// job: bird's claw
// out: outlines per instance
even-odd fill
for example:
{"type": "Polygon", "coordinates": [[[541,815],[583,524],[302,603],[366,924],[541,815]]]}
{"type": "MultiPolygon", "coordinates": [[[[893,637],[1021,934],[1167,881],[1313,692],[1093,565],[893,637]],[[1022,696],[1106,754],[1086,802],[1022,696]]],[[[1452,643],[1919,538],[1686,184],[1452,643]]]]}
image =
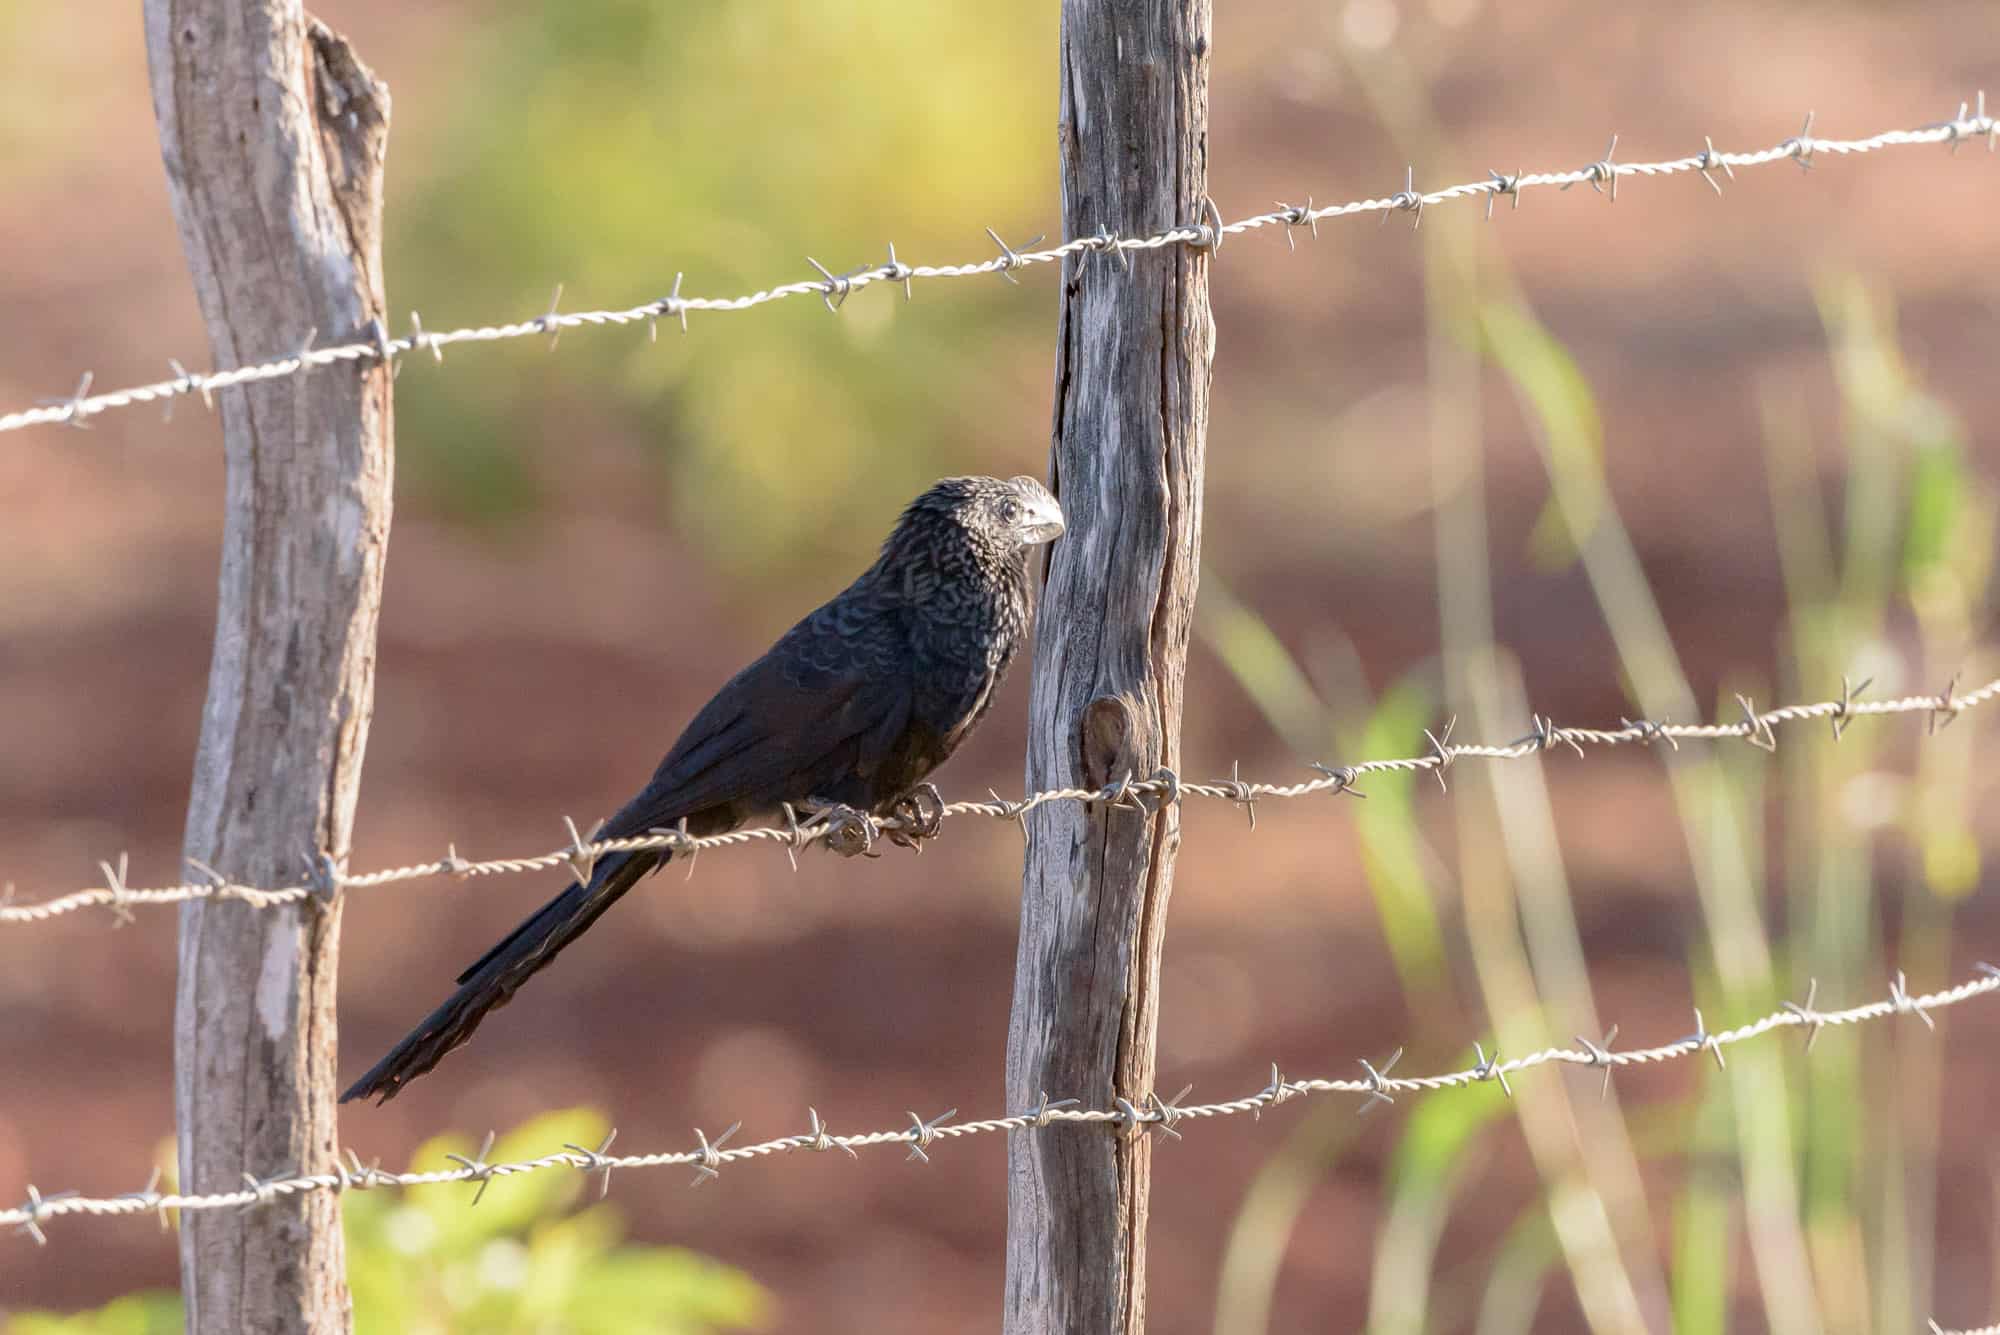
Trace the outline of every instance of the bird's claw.
{"type": "Polygon", "coordinates": [[[889,839],[899,847],[914,849],[920,853],[924,842],[935,837],[941,832],[946,806],[935,784],[926,781],[892,803],[891,812],[902,824],[888,832],[889,839]]]}
{"type": "Polygon", "coordinates": [[[807,804],[813,821],[821,827],[819,836],[829,850],[844,857],[864,856],[880,857],[873,847],[877,831],[876,823],[868,814],[845,804],[812,802],[807,804]]]}

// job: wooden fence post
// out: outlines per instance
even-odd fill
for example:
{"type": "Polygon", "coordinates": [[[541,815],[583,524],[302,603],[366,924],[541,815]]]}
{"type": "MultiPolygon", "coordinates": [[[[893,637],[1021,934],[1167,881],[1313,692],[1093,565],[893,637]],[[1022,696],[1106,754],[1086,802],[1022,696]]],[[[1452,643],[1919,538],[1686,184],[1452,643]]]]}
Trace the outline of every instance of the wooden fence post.
{"type": "MultiPolygon", "coordinates": [[[[1197,578],[1208,386],[1214,346],[1205,250],[1173,244],[1159,249],[1073,257],[1065,262],[1055,380],[1052,479],[1069,524],[1052,557],[1038,619],[1027,774],[1028,789],[1103,785],[1178,765],[1183,678],[1197,578]]],[[[1031,812],[1006,1082],[1013,1108],[1033,1107],[1044,1093],[1107,1108],[1117,1096],[1141,1106],[1153,1087],[1159,963],[1179,827],[1179,810],[1050,804],[1031,812]]],[[[1206,192],[1209,0],[1063,0],[1060,144],[1065,235],[1142,234],[1196,221],[1206,192]]],[[[1025,1132],[1010,1139],[1006,1331],[1138,1332],[1143,1328],[1149,1141],[1117,1130],[1068,1128],[1025,1132]]]]}
{"type": "MultiPolygon", "coordinates": [[[[218,394],[228,474],[217,628],[186,827],[185,852],[238,883],[297,884],[318,854],[346,854],[371,708],[376,626],[389,524],[392,459],[390,371],[373,362],[345,363],[218,394]]],[[[305,15],[299,0],[145,0],[145,21],[153,96],[174,210],[218,369],[366,335],[385,310],[380,255],[381,189],[389,97],[344,40],[305,15]]],[[[220,899],[182,907],[175,1092],[182,1187],[195,1192],[240,1191],[246,1179],[330,1169],[336,1157],[334,1007],[340,899],[330,890],[322,901],[267,911],[220,899]]],[[[182,1288],[190,1332],[344,1331],[351,1325],[337,1195],[317,1191],[278,1198],[253,1210],[182,1216],[182,1288]]]]}

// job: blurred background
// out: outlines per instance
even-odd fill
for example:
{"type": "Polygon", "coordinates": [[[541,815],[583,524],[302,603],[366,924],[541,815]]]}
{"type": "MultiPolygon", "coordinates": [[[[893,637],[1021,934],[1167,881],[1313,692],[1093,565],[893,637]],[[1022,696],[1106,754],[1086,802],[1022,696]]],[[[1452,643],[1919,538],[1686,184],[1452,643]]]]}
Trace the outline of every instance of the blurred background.
{"type": "MultiPolygon", "coordinates": [[[[1186,773],[1295,780],[1308,764],[1408,754],[1451,714],[1461,739],[1513,740],[1537,712],[1574,725],[1738,715],[1734,702],[1836,698],[1844,674],[1884,697],[1991,679],[2000,396],[1992,377],[2000,162],[1975,145],[1759,168],[1713,192],[1689,177],[1527,195],[1519,212],[1459,202],[1405,217],[1235,238],[1219,258],[1201,613],[1185,722],[1186,773]]],[[[409,359],[397,388],[397,505],[355,867],[544,851],[624,799],[718,682],[866,563],[903,501],[940,474],[1046,472],[1057,280],[1048,270],[858,293],[835,317],[810,298],[661,331],[582,331],[409,359]]],[[[1921,715],[1784,731],[1774,756],[1737,743],[1453,769],[1452,786],[1371,778],[1367,798],[1267,804],[1252,835],[1226,803],[1188,807],[1162,987],[1160,1085],[1213,1099],[1405,1050],[1400,1075],[1618,1029],[1625,1046],[1743,1022],[1816,985],[1822,1007],[1947,985],[2000,954],[1992,711],[1926,737],[1921,715]]],[[[2000,1320],[2000,1165],[1991,1144],[2000,1007],[1976,1001],[1937,1016],[1768,1040],[1618,1078],[1556,1069],[1354,1117],[1352,1100],[1310,1100],[1194,1128],[1156,1151],[1149,1282],[1154,1330],[1906,1330],[2000,1320]]],[[[1056,7],[707,4],[338,1],[321,10],[391,85],[388,296],[434,330],[590,307],[745,291],[882,258],[952,263],[1049,229],[1055,219],[1056,7]]],[[[917,861],[737,852],[652,880],[439,1072],[387,1107],[343,1109],[342,1142],[398,1167],[499,1130],[534,1152],[617,1128],[619,1150],[673,1149],[740,1119],[746,1141],[802,1130],[809,1103],[839,1132],[999,1111],[1018,893],[1018,835],[968,818],[917,861]]],[[[1593,161],[1614,131],[1623,161],[1777,144],[1801,125],[1840,138],[1939,121],[2000,73],[1991,5],[1262,0],[1222,6],[1215,25],[1210,186],[1225,216],[1394,191],[1593,161]]],[[[619,1173],[603,1206],[567,1176],[496,1182],[477,1213],[455,1188],[349,1200],[362,1329],[990,1329],[1001,1302],[1005,1146],[988,1137],[909,1163],[892,1151],[744,1164],[695,1193],[677,1170],[619,1173]]],[[[9,436],[0,454],[0,874],[26,901],[100,881],[96,861],[129,850],[133,885],[173,883],[212,630],[223,482],[216,421],[193,401],[9,436]]],[[[0,0],[0,406],[210,365],[158,165],[138,12],[0,0]]],[[[98,912],[0,935],[0,1193],[138,1188],[171,1130],[172,913],[152,909],[123,931],[98,912]]],[[[440,997],[453,974],[556,886],[529,877],[413,883],[352,895],[341,956],[341,1073],[356,1074],[440,997]]],[[[45,1248],[0,1238],[0,1317],[27,1331],[172,1328],[172,1288],[174,1241],[144,1221],[58,1221],[45,1248]]],[[[940,783],[949,797],[1020,791],[1026,670],[940,783]]]]}

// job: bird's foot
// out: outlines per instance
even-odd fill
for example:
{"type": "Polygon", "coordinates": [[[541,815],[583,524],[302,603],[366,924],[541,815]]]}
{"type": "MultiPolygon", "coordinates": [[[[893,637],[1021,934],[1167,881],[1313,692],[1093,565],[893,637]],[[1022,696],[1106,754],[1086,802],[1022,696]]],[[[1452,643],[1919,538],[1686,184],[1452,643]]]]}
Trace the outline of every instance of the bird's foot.
{"type": "Polygon", "coordinates": [[[935,784],[926,781],[892,803],[891,812],[902,824],[887,833],[891,841],[900,847],[911,848],[921,853],[924,842],[936,837],[941,831],[946,806],[935,784]]]}
{"type": "Polygon", "coordinates": [[[805,805],[815,823],[822,827],[820,837],[828,849],[844,857],[864,856],[880,857],[873,847],[877,831],[875,820],[866,813],[844,804],[809,800],[805,805]]]}

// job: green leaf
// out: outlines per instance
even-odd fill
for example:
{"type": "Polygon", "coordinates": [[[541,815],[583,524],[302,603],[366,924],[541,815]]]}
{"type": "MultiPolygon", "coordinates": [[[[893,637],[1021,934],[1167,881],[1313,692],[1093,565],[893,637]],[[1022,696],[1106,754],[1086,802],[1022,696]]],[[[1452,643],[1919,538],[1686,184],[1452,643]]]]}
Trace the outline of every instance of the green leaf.
{"type": "MultiPolygon", "coordinates": [[[[1391,1196],[1407,1191],[1429,1189],[1447,1180],[1463,1155],[1481,1131],[1508,1114],[1509,1102],[1496,1081],[1462,1088],[1448,1098],[1428,1098],[1414,1105],[1390,1162],[1389,1173],[1391,1196]]],[[[1472,1066],[1472,1053],[1466,1053],[1462,1066],[1472,1066]]]]}
{"type": "Polygon", "coordinates": [[[1674,1204],[1674,1251],[1671,1272],[1674,1330],[1692,1335],[1726,1330],[1729,1295],[1730,1256],[1735,1234],[1734,1216],[1742,1189],[1725,1167],[1733,1148],[1730,1121],[1732,1110],[1728,1086],[1719,1080],[1711,1086],[1691,1119],[1685,1107],[1677,1110],[1685,1128],[1684,1155],[1693,1166],[1674,1204]]]}
{"type": "Polygon", "coordinates": [[[1912,460],[1903,559],[1904,578],[1912,585],[1945,560],[1953,550],[1969,481],[1963,452],[1957,439],[1949,436],[1917,444],[1912,460]]]}
{"type": "Polygon", "coordinates": [[[1264,618],[1236,598],[1226,584],[1212,574],[1204,572],[1195,628],[1286,743],[1304,754],[1315,750],[1325,738],[1327,711],[1303,671],[1264,618]]]}
{"type": "MultiPolygon", "coordinates": [[[[1445,948],[1433,890],[1425,866],[1413,792],[1420,776],[1409,773],[1370,774],[1366,782],[1367,799],[1352,809],[1364,870],[1400,980],[1408,993],[1417,994],[1436,986],[1442,975],[1445,948]]],[[[1358,749],[1365,756],[1421,754],[1426,748],[1423,732],[1436,706],[1430,692],[1413,676],[1386,690],[1368,722],[1358,749]]],[[[1435,782],[1425,773],[1421,781],[1435,782]]]]}
{"type": "Polygon", "coordinates": [[[1433,1275],[1439,1241],[1450,1212],[1454,1187],[1482,1130],[1509,1115],[1509,1103],[1497,1083],[1455,1090],[1450,1097],[1422,1100],[1410,1113],[1390,1163],[1386,1205],[1378,1238],[1373,1275],[1369,1329],[1383,1335],[1404,1332],[1420,1335],[1428,1323],[1428,1304],[1436,1288],[1433,1275]]]}
{"type": "Polygon", "coordinates": [[[1538,518],[1530,538],[1530,555],[1542,569],[1561,569],[1571,564],[1604,503],[1602,420],[1589,382],[1571,354],[1525,306],[1491,301],[1479,309],[1481,347],[1509,379],[1538,422],[1547,444],[1552,483],[1569,499],[1568,515],[1553,496],[1538,518]]]}

